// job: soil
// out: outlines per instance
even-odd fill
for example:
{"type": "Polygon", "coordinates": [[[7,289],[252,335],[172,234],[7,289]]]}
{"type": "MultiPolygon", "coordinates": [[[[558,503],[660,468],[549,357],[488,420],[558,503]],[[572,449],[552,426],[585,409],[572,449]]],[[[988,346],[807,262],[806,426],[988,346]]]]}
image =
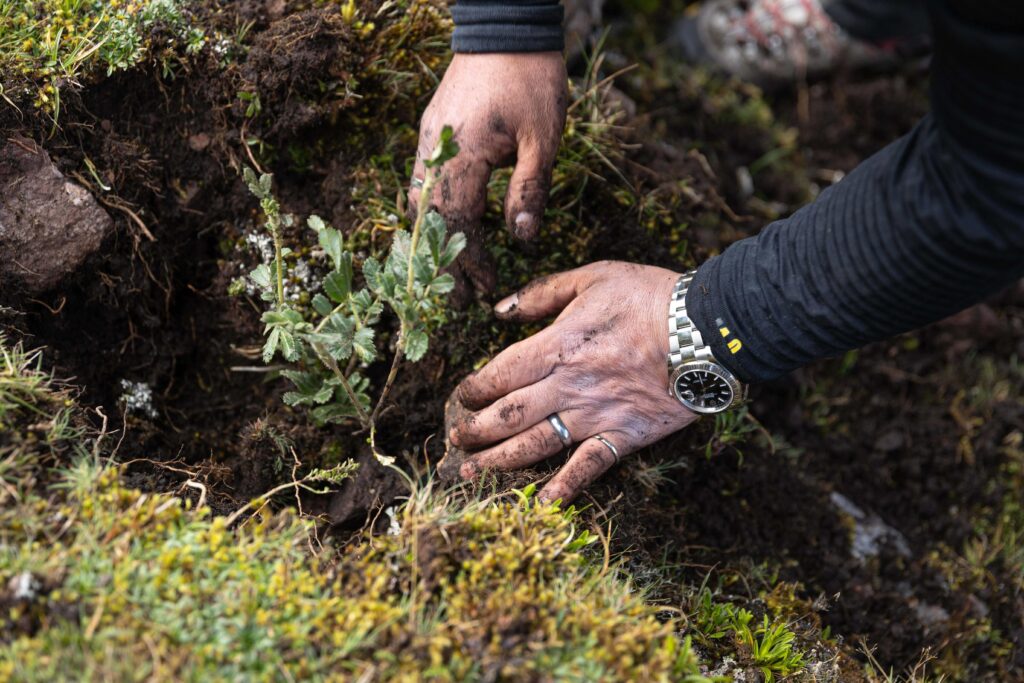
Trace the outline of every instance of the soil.
{"type": "MultiPolygon", "coordinates": [[[[263,3],[240,3],[231,12],[252,23],[251,51],[240,68],[195,64],[172,80],[145,69],[112,77],[67,100],[60,132],[47,140],[42,122],[0,119],[4,127],[40,141],[65,174],[76,173],[88,158],[122,209],[110,209],[117,233],[72,276],[46,295],[0,292],[0,304],[26,312],[13,322],[32,345],[45,345],[55,371],[84,387],[83,401],[122,417],[121,381],[146,382],[154,390],[157,418],[126,414],[117,458],[129,463],[133,483],[148,490],[179,490],[188,477],[206,481],[215,511],[226,512],[286,479],[297,453],[307,465],[354,457],[364,463],[358,480],[331,497],[305,501],[343,530],[357,528],[400,491],[395,478],[374,467],[360,436],[343,427],[316,428],[280,402],[281,385],[252,370],[261,333],[258,310],[244,299],[228,297],[230,247],[254,222],[256,206],[238,176],[248,159],[241,138],[256,131],[269,145],[315,147],[321,160],[300,169],[281,159],[272,166],[284,207],[302,215],[314,209],[338,225],[347,225],[350,171],[379,145],[372,133],[358,154],[347,144],[346,125],[366,114],[357,98],[318,98],[320,82],[352,78],[362,56],[345,53],[346,27],[322,12],[270,13],[263,3]],[[236,92],[259,91],[270,114],[252,131],[236,92]]],[[[947,647],[968,621],[984,614],[1015,647],[1009,658],[995,663],[969,642],[960,651],[985,680],[1020,680],[1024,665],[1024,596],[980,593],[948,584],[934,558],[944,549],[958,549],[975,533],[975,515],[1000,504],[1004,438],[1024,426],[1024,409],[1006,402],[971,429],[950,410],[961,390],[978,381],[977,366],[961,362],[966,352],[1005,373],[1008,356],[1024,353],[1024,307],[1011,303],[994,309],[1004,332],[989,340],[938,327],[864,349],[853,364],[829,360],[755,392],[750,411],[775,438],[776,450],[756,434],[739,446],[711,440],[711,457],[703,456],[714,425],[707,421],[638,455],[644,463],[682,462],[659,487],[643,487],[627,464],[611,472],[586,494],[596,517],[614,517],[617,549],[637,569],[679,562],[681,578],[698,585],[710,571],[740,594],[756,598],[759,572],[776,572],[815,605],[814,614],[849,642],[864,638],[883,665],[901,669],[916,663],[925,647],[947,647]],[[900,533],[910,554],[890,534],[872,558],[852,555],[850,522],[833,500],[837,492],[900,533]]],[[[627,167],[636,187],[650,192],[680,177],[691,177],[694,202],[674,207],[675,215],[693,219],[697,260],[762,227],[769,199],[789,209],[806,197],[807,185],[773,169],[758,177],[758,197],[743,191],[733,169],[750,166],[772,147],[739,123],[717,120],[702,95],[670,84],[665,91],[632,89],[622,86],[643,112],[627,167]],[[711,141],[695,156],[694,141],[711,141]]],[[[800,95],[780,94],[774,104],[779,116],[797,129],[799,170],[823,185],[911,127],[926,108],[923,74],[912,70],[887,77],[811,85],[806,91],[810,117],[804,122],[800,95]]],[[[445,397],[492,341],[520,334],[513,328],[484,321],[481,305],[470,301],[426,360],[403,373],[381,425],[383,447],[422,467],[423,455],[436,463],[444,449],[439,432],[445,397]]],[[[597,227],[587,255],[592,259],[624,257],[679,268],[679,260],[658,235],[594,188],[587,196],[597,227]]],[[[388,113],[413,126],[423,97],[388,113]]],[[[522,484],[550,469],[505,476],[500,485],[522,484]]],[[[683,602],[682,579],[662,592],[665,600],[683,602]]],[[[209,18],[232,26],[235,18],[220,12],[209,18]]],[[[515,247],[528,257],[544,246],[515,247]]],[[[369,374],[378,381],[387,369],[374,367],[369,374]]]]}

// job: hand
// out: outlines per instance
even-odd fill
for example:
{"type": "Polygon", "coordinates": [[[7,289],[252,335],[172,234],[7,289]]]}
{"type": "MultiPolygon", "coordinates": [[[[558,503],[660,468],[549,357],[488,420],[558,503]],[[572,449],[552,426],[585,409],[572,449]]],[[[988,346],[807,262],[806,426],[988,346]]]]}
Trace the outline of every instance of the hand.
{"type": "Polygon", "coordinates": [[[539,230],[550,187],[552,169],[565,122],[567,101],[567,74],[561,52],[503,54],[456,54],[421,120],[419,145],[409,198],[410,207],[416,207],[425,171],[423,159],[429,156],[444,125],[451,125],[461,152],[445,166],[443,177],[432,196],[432,203],[447,220],[451,231],[464,231],[469,242],[460,262],[478,289],[488,290],[494,287],[494,269],[480,265],[488,262],[478,227],[486,209],[487,187],[492,169],[515,164],[505,201],[506,223],[515,236],[531,240],[539,230]]]}
{"type": "Polygon", "coordinates": [[[563,467],[538,494],[542,500],[570,500],[617,461],[612,450],[593,436],[600,435],[612,443],[621,458],[686,426],[698,418],[669,394],[667,361],[668,347],[668,307],[678,274],[660,268],[608,261],[537,280],[495,305],[495,313],[502,319],[520,321],[537,320],[558,314],[554,323],[535,335],[510,347],[460,384],[454,396],[470,411],[450,428],[449,439],[460,450],[481,449],[462,464],[460,475],[471,479],[484,469],[511,470],[531,465],[564,449],[547,417],[557,413],[579,445],[563,467]]]}

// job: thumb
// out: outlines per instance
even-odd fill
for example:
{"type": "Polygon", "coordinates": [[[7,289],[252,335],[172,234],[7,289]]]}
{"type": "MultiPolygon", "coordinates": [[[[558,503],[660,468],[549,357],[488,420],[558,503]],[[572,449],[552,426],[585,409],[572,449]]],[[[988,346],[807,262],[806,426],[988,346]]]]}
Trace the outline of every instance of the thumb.
{"type": "Polygon", "coordinates": [[[505,212],[506,224],[514,236],[520,239],[527,240],[534,238],[539,231],[548,197],[556,151],[556,147],[550,150],[538,145],[520,145],[518,159],[511,178],[505,200],[505,212]]]}
{"type": "Polygon", "coordinates": [[[514,294],[500,301],[494,308],[495,314],[501,319],[517,321],[531,321],[553,316],[562,311],[586,286],[589,280],[584,269],[577,269],[540,278],[531,282],[514,294]]]}

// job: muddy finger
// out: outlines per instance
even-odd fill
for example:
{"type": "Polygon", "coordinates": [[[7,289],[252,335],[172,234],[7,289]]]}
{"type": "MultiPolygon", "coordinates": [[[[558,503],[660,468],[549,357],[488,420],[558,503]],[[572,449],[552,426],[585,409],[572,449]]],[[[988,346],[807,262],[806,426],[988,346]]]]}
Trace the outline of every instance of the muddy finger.
{"type": "Polygon", "coordinates": [[[619,461],[622,456],[629,452],[621,436],[614,432],[603,432],[601,436],[606,439],[606,443],[594,437],[589,438],[580,445],[566,463],[538,495],[540,500],[548,502],[559,500],[567,503],[577,497],[580,492],[619,461]]]}

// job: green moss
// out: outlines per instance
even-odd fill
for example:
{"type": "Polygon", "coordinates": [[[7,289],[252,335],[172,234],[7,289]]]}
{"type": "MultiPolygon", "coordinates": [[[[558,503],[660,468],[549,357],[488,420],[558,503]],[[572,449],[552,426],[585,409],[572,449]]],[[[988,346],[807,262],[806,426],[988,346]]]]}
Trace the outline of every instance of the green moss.
{"type": "Polygon", "coordinates": [[[378,680],[473,680],[491,671],[508,680],[533,680],[543,672],[561,680],[700,681],[698,662],[677,622],[659,620],[623,570],[586,551],[596,537],[581,529],[584,520],[576,510],[533,504],[530,491],[465,501],[425,484],[414,489],[387,536],[367,533],[340,552],[320,545],[313,525],[288,513],[256,516],[232,530],[225,519],[174,495],[141,493],[126,484],[118,467],[104,463],[79,432],[78,449],[62,472],[40,464],[46,441],[10,438],[37,411],[57,416],[64,397],[17,347],[3,346],[5,356],[21,359],[4,378],[4,397],[19,396],[3,403],[6,428],[1,455],[5,514],[0,519],[0,604],[0,679],[22,681],[85,679],[237,680],[317,679],[371,676],[378,680]]]}

